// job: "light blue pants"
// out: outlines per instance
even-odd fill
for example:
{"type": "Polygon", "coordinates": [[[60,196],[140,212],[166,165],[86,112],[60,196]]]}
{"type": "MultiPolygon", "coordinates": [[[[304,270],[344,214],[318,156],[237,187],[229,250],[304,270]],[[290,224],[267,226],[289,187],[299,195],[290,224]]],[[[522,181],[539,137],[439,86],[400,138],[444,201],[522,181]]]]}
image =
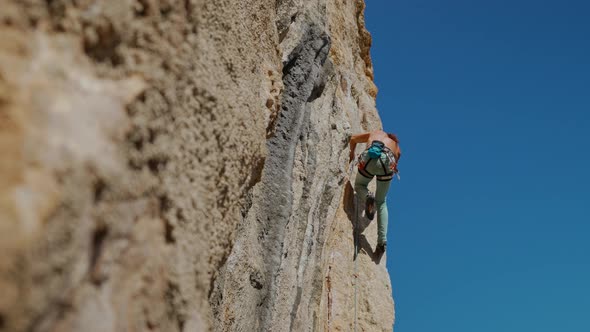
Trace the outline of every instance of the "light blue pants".
{"type": "MultiPolygon", "coordinates": [[[[391,181],[381,181],[377,180],[375,199],[378,228],[378,244],[382,244],[386,242],[387,229],[388,225],[388,210],[386,202],[386,197],[391,181]]],[[[359,173],[356,176],[354,189],[359,200],[360,206],[365,207],[366,197],[368,193],[368,185],[373,178],[368,178],[359,173]]]]}

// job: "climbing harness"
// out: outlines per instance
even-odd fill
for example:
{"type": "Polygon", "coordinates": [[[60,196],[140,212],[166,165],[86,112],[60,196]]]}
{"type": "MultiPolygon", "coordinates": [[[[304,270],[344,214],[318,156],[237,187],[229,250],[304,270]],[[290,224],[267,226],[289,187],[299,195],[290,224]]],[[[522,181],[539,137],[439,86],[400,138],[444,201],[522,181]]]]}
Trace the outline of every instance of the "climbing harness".
{"type": "Polygon", "coordinates": [[[389,181],[395,176],[400,180],[399,171],[397,168],[397,162],[394,154],[383,142],[375,140],[371,144],[371,146],[360,154],[357,159],[359,173],[363,176],[369,178],[376,176],[378,181],[389,181]],[[373,174],[367,170],[371,162],[380,163],[383,171],[382,175],[373,174]]]}

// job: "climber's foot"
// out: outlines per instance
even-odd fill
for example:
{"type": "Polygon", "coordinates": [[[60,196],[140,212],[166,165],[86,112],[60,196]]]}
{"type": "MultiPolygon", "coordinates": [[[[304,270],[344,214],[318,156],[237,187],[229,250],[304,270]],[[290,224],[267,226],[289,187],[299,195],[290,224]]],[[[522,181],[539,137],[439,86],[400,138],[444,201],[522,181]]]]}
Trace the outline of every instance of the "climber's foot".
{"type": "Polygon", "coordinates": [[[369,192],[366,198],[366,202],[365,213],[366,217],[370,220],[373,220],[375,213],[375,201],[374,194],[370,192],[369,192]]]}

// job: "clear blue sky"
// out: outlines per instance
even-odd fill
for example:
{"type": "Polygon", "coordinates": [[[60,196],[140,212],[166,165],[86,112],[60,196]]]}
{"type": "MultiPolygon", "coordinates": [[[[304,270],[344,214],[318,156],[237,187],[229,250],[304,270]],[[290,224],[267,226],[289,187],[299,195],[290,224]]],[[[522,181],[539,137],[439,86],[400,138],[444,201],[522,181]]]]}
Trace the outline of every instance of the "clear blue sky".
{"type": "Polygon", "coordinates": [[[396,307],[396,332],[590,332],[590,1],[469,0],[367,0],[366,24],[373,37],[372,55],[379,92],[377,103],[385,129],[398,133],[404,153],[400,163],[401,182],[394,182],[388,197],[390,216],[387,263],[391,276],[396,307]]]}

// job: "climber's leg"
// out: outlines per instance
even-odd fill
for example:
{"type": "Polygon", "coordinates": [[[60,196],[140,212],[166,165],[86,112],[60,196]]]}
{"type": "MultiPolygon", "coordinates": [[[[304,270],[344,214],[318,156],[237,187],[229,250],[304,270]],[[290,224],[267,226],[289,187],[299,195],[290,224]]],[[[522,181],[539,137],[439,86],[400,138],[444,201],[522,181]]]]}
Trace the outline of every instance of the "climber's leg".
{"type": "Polygon", "coordinates": [[[358,206],[364,206],[367,194],[368,194],[368,185],[372,179],[372,178],[365,177],[365,176],[359,173],[356,174],[354,189],[356,193],[358,200],[358,206]]]}
{"type": "Polygon", "coordinates": [[[388,216],[388,211],[386,201],[386,197],[391,181],[391,180],[386,181],[382,181],[378,180],[377,185],[375,196],[376,207],[378,227],[378,244],[384,244],[387,238],[388,216]]]}

